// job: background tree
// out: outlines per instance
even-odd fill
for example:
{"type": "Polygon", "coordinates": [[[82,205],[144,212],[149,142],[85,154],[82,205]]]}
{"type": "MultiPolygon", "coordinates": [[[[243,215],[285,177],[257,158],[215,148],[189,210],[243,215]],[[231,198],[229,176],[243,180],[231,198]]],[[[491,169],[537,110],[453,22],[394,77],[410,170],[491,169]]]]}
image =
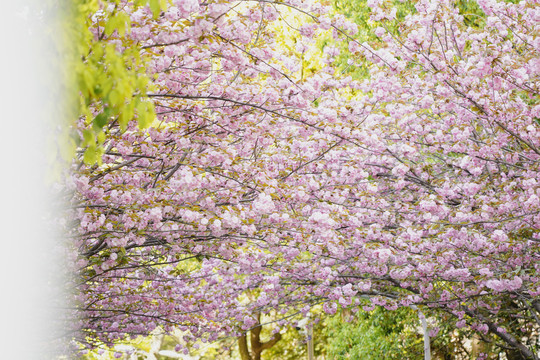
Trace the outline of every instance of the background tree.
{"type": "Polygon", "coordinates": [[[325,330],[329,339],[327,354],[331,359],[346,359],[350,358],[367,359],[395,358],[406,359],[419,359],[423,357],[423,339],[418,330],[419,326],[417,313],[410,309],[400,309],[392,312],[381,308],[377,308],[371,312],[357,312],[352,319],[345,319],[340,315],[329,318],[325,330]]]}

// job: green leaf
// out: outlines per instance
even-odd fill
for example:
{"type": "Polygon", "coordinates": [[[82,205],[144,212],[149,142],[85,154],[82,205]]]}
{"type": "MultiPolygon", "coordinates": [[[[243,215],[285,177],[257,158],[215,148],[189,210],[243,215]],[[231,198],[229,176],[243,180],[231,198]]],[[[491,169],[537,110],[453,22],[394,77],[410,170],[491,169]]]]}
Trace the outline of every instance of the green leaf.
{"type": "Polygon", "coordinates": [[[155,18],[158,17],[161,11],[160,0],[149,0],[149,6],[155,18]]]}
{"type": "Polygon", "coordinates": [[[118,17],[115,15],[108,19],[108,21],[106,22],[104,31],[107,36],[110,36],[114,31],[118,29],[119,25],[118,17]]]}
{"type": "Polygon", "coordinates": [[[108,115],[104,112],[99,114],[93,119],[93,126],[97,128],[99,130],[103,128],[107,123],[108,115]]]}
{"type": "Polygon", "coordinates": [[[148,77],[144,76],[141,76],[136,79],[136,84],[137,88],[141,89],[145,89],[148,85],[149,81],[148,77]]]}
{"type": "Polygon", "coordinates": [[[124,12],[119,12],[116,16],[118,19],[119,24],[118,25],[118,32],[120,36],[124,36],[126,32],[127,29],[130,28],[131,24],[130,17],[124,12]]]}
{"type": "Polygon", "coordinates": [[[80,74],[80,80],[79,85],[81,89],[81,93],[82,91],[85,96],[92,96],[94,95],[93,91],[94,85],[95,87],[94,78],[92,72],[88,67],[84,67],[81,73],[80,74]]]}
{"type": "Polygon", "coordinates": [[[87,148],[84,154],[83,160],[86,165],[94,165],[98,160],[98,153],[96,148],[95,145],[92,145],[87,148]]]}
{"type": "Polygon", "coordinates": [[[137,104],[138,119],[139,127],[141,128],[145,128],[149,126],[151,124],[154,111],[153,106],[153,104],[145,101],[142,101],[137,104]]]}
{"type": "Polygon", "coordinates": [[[120,105],[122,101],[122,97],[119,91],[115,89],[112,89],[110,93],[108,95],[108,101],[110,106],[116,107],[120,105]]]}
{"type": "Polygon", "coordinates": [[[104,132],[102,131],[100,131],[97,135],[97,141],[99,145],[102,145],[105,141],[106,140],[106,136],[104,132]]]}
{"type": "Polygon", "coordinates": [[[125,131],[129,122],[133,117],[134,115],[134,105],[135,104],[131,103],[123,107],[122,111],[120,111],[118,119],[120,126],[122,131],[125,131]]]}
{"type": "Polygon", "coordinates": [[[91,146],[95,144],[95,137],[94,132],[93,132],[89,129],[85,129],[83,132],[83,137],[84,141],[83,142],[83,146],[87,145],[91,146]]]}
{"type": "Polygon", "coordinates": [[[92,49],[94,57],[98,59],[101,59],[104,55],[105,50],[101,42],[97,43],[93,43],[92,45],[92,49]]]}

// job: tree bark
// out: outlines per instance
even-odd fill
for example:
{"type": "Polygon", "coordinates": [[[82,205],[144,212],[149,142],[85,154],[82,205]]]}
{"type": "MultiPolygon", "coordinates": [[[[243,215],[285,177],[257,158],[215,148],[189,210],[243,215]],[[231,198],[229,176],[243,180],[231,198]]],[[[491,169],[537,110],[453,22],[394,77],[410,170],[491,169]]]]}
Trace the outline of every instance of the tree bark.
{"type": "Polygon", "coordinates": [[[250,333],[251,352],[252,356],[251,360],[260,360],[262,352],[267,349],[275,345],[281,338],[281,334],[277,333],[272,339],[267,342],[262,343],[260,339],[260,335],[262,330],[262,326],[260,324],[260,312],[257,316],[257,321],[259,325],[251,330],[250,333]]]}
{"type": "Polygon", "coordinates": [[[521,352],[517,350],[506,350],[505,353],[508,360],[527,360],[526,358],[522,356],[521,352]]]}
{"type": "Polygon", "coordinates": [[[250,354],[247,343],[247,334],[243,334],[238,338],[238,342],[240,355],[242,360],[253,360],[250,354]]]}
{"type": "Polygon", "coordinates": [[[247,333],[243,334],[238,338],[238,342],[240,355],[242,360],[260,360],[263,351],[270,348],[276,344],[281,338],[281,334],[277,333],[272,339],[268,341],[263,343],[260,339],[260,335],[262,330],[262,326],[260,324],[260,314],[257,314],[257,320],[258,326],[254,328],[249,331],[250,335],[250,339],[251,351],[248,347],[247,337],[247,333]]]}
{"type": "Polygon", "coordinates": [[[495,334],[509,345],[518,351],[524,359],[539,360],[539,359],[534,352],[509,333],[506,333],[499,330],[497,325],[490,321],[484,316],[468,308],[464,308],[465,313],[473,318],[475,318],[486,324],[491,332],[495,334]]]}

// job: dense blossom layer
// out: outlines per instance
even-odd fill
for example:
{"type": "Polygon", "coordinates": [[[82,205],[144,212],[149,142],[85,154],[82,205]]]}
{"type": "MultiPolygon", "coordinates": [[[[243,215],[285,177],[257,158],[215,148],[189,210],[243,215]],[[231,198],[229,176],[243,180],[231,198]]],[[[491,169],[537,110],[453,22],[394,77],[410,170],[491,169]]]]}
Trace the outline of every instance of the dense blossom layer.
{"type": "MultiPolygon", "coordinates": [[[[486,329],[527,356],[532,352],[504,325],[519,315],[523,327],[532,326],[539,310],[540,231],[540,103],[540,9],[534,0],[515,4],[491,1],[479,2],[486,15],[485,29],[467,27],[451,1],[417,1],[416,12],[405,19],[400,36],[386,32],[383,21],[395,15],[385,2],[371,1],[373,21],[382,21],[376,33],[388,46],[377,49],[352,41],[355,28],[340,18],[333,35],[345,37],[351,51],[373,63],[369,79],[361,83],[336,76],[330,64],[311,77],[303,77],[302,61],[280,46],[272,23],[282,24],[280,12],[292,8],[303,16],[301,44],[314,47],[313,36],[333,25],[320,4],[249,2],[201,3],[181,0],[155,18],[148,9],[124,7],[133,23],[129,36],[154,58],[149,66],[156,88],[151,95],[159,119],[146,131],[139,130],[133,121],[125,132],[111,125],[104,145],[107,150],[101,166],[77,166],[67,185],[74,190],[73,215],[82,282],[77,294],[83,316],[81,326],[87,335],[110,340],[129,334],[145,334],[158,325],[187,331],[186,341],[194,337],[213,339],[224,333],[236,334],[257,325],[256,314],[273,311],[284,316],[322,303],[326,312],[367,303],[389,307],[425,305],[448,312],[477,329],[486,329]]],[[[121,48],[123,39],[113,34],[109,40],[121,48]]]]}

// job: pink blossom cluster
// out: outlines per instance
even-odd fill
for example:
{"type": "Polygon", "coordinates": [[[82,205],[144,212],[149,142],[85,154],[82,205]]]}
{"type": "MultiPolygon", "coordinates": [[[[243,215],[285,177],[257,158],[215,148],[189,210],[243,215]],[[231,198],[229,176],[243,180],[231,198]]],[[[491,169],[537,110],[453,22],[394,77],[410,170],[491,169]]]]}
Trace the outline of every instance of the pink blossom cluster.
{"type": "MultiPolygon", "coordinates": [[[[77,163],[66,186],[73,191],[74,250],[83,263],[77,297],[82,314],[81,329],[85,335],[108,342],[126,335],[146,334],[158,325],[186,331],[186,341],[200,337],[211,341],[224,334],[237,335],[258,324],[254,313],[275,313],[277,317],[308,312],[311,306],[321,303],[328,314],[347,307],[381,305],[389,309],[416,304],[454,314],[457,328],[478,322],[477,332],[491,331],[512,346],[520,341],[513,334],[497,330],[499,318],[507,313],[496,306],[519,296],[522,306],[531,305],[540,294],[540,124],[539,4],[531,0],[517,4],[495,1],[479,1],[487,17],[485,28],[467,27],[452,1],[421,0],[403,23],[403,32],[387,38],[386,47],[377,49],[347,37],[351,53],[372,61],[369,78],[361,82],[338,76],[330,65],[310,77],[301,75],[301,59],[278,47],[269,24],[279,19],[280,6],[257,1],[231,11],[232,3],[180,1],[156,19],[148,9],[133,10],[131,36],[152,59],[148,68],[154,74],[156,91],[149,95],[157,108],[158,120],[149,130],[138,130],[135,119],[124,133],[114,126],[108,131],[103,165],[91,168],[77,163]]],[[[324,29],[342,27],[353,36],[355,27],[342,18],[331,19],[319,5],[296,2],[310,17],[297,36],[311,38],[324,29]]],[[[395,17],[395,10],[379,1],[369,1],[374,19],[382,25],[395,17]]]]}

